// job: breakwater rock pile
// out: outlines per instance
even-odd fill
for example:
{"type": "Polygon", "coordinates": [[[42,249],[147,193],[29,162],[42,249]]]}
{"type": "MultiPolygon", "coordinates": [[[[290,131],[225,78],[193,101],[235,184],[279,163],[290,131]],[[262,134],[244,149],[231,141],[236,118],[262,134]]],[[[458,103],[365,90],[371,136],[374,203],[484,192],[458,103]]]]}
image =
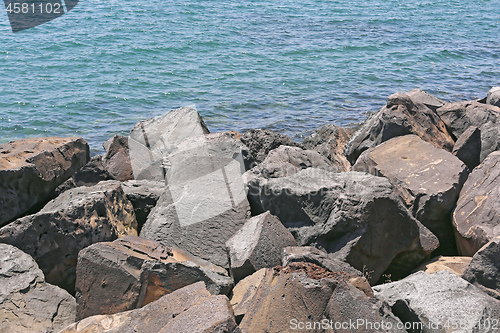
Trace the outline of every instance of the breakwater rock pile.
{"type": "Polygon", "coordinates": [[[500,328],[500,88],[493,88],[483,100],[447,103],[421,90],[392,94],[384,106],[355,129],[327,124],[299,143],[282,134],[260,129],[239,132],[211,133],[196,110],[187,106],[135,124],[128,137],[116,135],[103,144],[106,154],[90,158],[88,145],[83,138],[36,138],[19,140],[0,145],[0,332],[293,332],[497,332],[500,328]]]}

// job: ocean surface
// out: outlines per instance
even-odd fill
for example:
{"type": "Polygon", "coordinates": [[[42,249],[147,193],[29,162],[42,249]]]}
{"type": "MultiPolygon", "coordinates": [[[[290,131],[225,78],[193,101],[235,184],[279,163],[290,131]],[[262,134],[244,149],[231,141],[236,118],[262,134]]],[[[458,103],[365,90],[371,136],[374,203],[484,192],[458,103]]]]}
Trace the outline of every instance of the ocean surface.
{"type": "Polygon", "coordinates": [[[195,105],[212,132],[228,130],[244,131],[250,128],[267,128],[287,134],[299,140],[324,124],[349,125],[363,121],[369,112],[379,110],[391,93],[420,88],[446,101],[482,98],[492,86],[500,85],[500,0],[373,1],[343,0],[245,1],[81,0],[72,11],[46,24],[14,34],[10,28],[6,12],[2,6],[0,19],[0,143],[25,137],[44,136],[82,136],[89,142],[93,154],[102,152],[102,143],[115,134],[127,135],[134,123],[185,105],[195,105]]]}

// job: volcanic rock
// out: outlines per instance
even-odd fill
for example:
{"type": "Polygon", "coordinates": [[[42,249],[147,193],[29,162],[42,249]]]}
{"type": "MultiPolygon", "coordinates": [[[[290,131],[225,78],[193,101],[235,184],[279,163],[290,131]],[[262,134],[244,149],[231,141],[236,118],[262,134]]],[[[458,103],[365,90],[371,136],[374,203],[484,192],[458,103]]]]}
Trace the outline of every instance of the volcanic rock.
{"type": "Polygon", "coordinates": [[[470,174],[462,189],[452,217],[458,249],[461,255],[472,256],[483,246],[495,237],[500,235],[500,188],[499,184],[500,174],[500,152],[493,152],[470,174]]]}
{"type": "Polygon", "coordinates": [[[436,111],[444,122],[451,133],[458,139],[471,125],[479,128],[481,139],[480,161],[482,161],[492,152],[500,149],[500,107],[482,103],[475,101],[459,102],[449,103],[441,107],[436,111]]]}
{"type": "Polygon", "coordinates": [[[231,259],[231,268],[233,276],[236,282],[262,268],[270,268],[281,264],[283,248],[296,245],[296,241],[291,234],[276,217],[266,212],[248,220],[226,243],[231,259]]]}
{"type": "Polygon", "coordinates": [[[437,238],[410,214],[394,193],[394,188],[386,178],[355,172],[333,173],[318,169],[308,168],[288,177],[270,179],[256,178],[250,184],[252,189],[257,189],[256,193],[250,193],[253,205],[262,211],[269,210],[271,214],[276,215],[285,226],[290,229],[300,246],[312,245],[329,253],[336,252],[335,257],[347,262],[360,271],[366,269],[372,272],[371,282],[376,282],[391,264],[391,274],[400,276],[410,272],[414,267],[438,246],[437,238]]]}
{"type": "Polygon", "coordinates": [[[474,254],[472,260],[461,277],[493,297],[500,300],[500,236],[491,241],[474,254]]]}
{"type": "Polygon", "coordinates": [[[255,159],[257,163],[262,162],[270,151],[277,148],[282,145],[300,147],[298,148],[303,148],[301,144],[294,142],[292,139],[285,135],[274,132],[269,130],[255,129],[251,129],[244,133],[241,137],[241,141],[249,148],[250,152],[255,159]]]}
{"type": "Polygon", "coordinates": [[[413,274],[400,281],[374,287],[375,297],[387,302],[392,308],[392,312],[405,323],[413,323],[411,327],[421,326],[419,332],[447,332],[452,325],[458,328],[457,332],[494,332],[486,328],[485,323],[496,322],[500,316],[500,301],[493,299],[468,282],[448,270],[444,270],[433,274],[429,274],[421,271],[413,274]]]}
{"type": "Polygon", "coordinates": [[[103,158],[103,166],[115,180],[125,181],[134,179],[133,171],[130,156],[128,142],[128,138],[120,135],[116,135],[104,143],[103,146],[106,152],[103,158]]]}
{"type": "MultiPolygon", "coordinates": [[[[229,307],[226,296],[211,296],[210,292],[206,289],[203,282],[197,282],[168,294],[153,302],[141,308],[111,315],[98,315],[86,318],[63,329],[60,333],[81,332],[121,333],[134,333],[139,332],[143,333],[174,332],[216,332],[206,327],[220,327],[224,325],[233,326],[228,323],[229,307]],[[177,320],[169,329],[163,330],[171,322],[180,316],[187,320],[184,324],[193,324],[192,330],[184,328],[180,331],[172,329],[181,329],[177,320]],[[196,322],[198,330],[194,330],[196,322]],[[184,312],[188,312],[187,319],[184,312]]],[[[222,329],[218,332],[228,332],[222,329]]]]}
{"type": "Polygon", "coordinates": [[[34,258],[44,273],[48,282],[59,286],[74,294],[76,264],[78,252],[82,249],[97,242],[108,241],[131,234],[136,235],[137,224],[131,203],[126,198],[118,181],[107,181],[91,187],[80,187],[66,191],[50,202],[38,213],[21,218],[0,229],[0,242],[14,245],[34,258]]]}
{"type": "Polygon", "coordinates": [[[32,258],[13,246],[5,244],[0,244],[0,332],[56,332],[75,321],[76,307],[75,299],[63,289],[49,284],[44,281],[44,275],[32,258]]]}
{"type": "Polygon", "coordinates": [[[366,150],[374,147],[392,138],[409,134],[414,134],[437,147],[442,148],[448,151],[452,150],[454,143],[454,139],[448,131],[444,123],[436,112],[436,109],[444,105],[444,102],[434,97],[419,89],[415,89],[405,93],[396,93],[388,97],[387,105],[377,112],[371,115],[356,132],[345,146],[344,153],[351,164],[354,164],[361,153],[366,150]]]}
{"type": "Polygon", "coordinates": [[[415,135],[407,135],[391,139],[376,147],[362,153],[353,167],[354,171],[364,171],[379,176],[383,176],[389,179],[394,186],[395,191],[415,217],[433,233],[437,236],[441,244],[440,252],[451,255],[456,253],[450,215],[458,198],[459,192],[467,177],[468,173],[467,168],[464,163],[450,153],[438,148],[424,141],[415,135]]]}
{"type": "Polygon", "coordinates": [[[89,147],[84,139],[75,137],[67,138],[47,137],[49,138],[32,138],[13,141],[0,145],[0,227],[23,215],[41,208],[46,203],[55,196],[54,190],[71,176],[90,159],[89,154],[89,147]]]}
{"type": "Polygon", "coordinates": [[[351,128],[336,126],[332,124],[327,124],[317,130],[308,137],[305,138],[302,144],[308,149],[312,149],[317,151],[332,162],[339,172],[351,170],[351,165],[343,153],[346,144],[355,131],[351,128]]]}
{"type": "Polygon", "coordinates": [[[76,287],[77,311],[77,320],[97,314],[112,314],[141,307],[156,300],[166,294],[196,282],[203,281],[209,291],[213,294],[227,294],[232,286],[232,281],[225,270],[201,259],[190,256],[177,249],[167,248],[158,243],[135,236],[127,236],[111,242],[103,242],[92,245],[80,251],[78,258],[76,287]]]}
{"type": "Polygon", "coordinates": [[[149,216],[141,231],[142,237],[157,241],[166,246],[175,247],[224,267],[228,267],[226,241],[236,233],[250,215],[250,208],[247,200],[242,177],[251,158],[247,148],[239,141],[227,135],[218,134],[186,139],[167,157],[166,180],[167,187],[149,216]]]}

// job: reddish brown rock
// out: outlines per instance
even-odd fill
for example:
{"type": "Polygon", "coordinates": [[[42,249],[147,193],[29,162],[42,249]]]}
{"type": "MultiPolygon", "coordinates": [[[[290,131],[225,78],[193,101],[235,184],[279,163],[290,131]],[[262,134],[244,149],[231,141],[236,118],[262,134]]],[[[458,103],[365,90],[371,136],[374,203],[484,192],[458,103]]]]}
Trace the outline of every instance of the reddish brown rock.
{"type": "MultiPolygon", "coordinates": [[[[247,308],[240,325],[242,332],[288,332],[300,329],[307,329],[307,332],[323,332],[324,327],[299,327],[300,323],[330,322],[330,318],[340,318],[330,311],[341,306],[346,312],[350,309],[360,308],[360,303],[372,298],[363,291],[355,287],[352,283],[359,285],[371,295],[371,288],[365,279],[342,272],[332,272],[311,263],[293,263],[286,267],[276,267],[272,269],[266,269],[265,274],[254,295],[249,301],[251,303],[247,308]],[[357,291],[356,298],[350,298],[350,304],[331,297],[340,291],[341,286],[349,286],[357,291]],[[363,295],[362,302],[358,295],[363,295]],[[330,305],[332,301],[336,305],[330,305]],[[364,285],[360,280],[364,280],[364,285]]],[[[368,308],[367,311],[371,316],[380,318],[378,308],[368,308]]],[[[391,316],[390,311],[386,306],[387,315],[391,316]]],[[[392,321],[397,321],[392,315],[392,321]]]]}
{"type": "Polygon", "coordinates": [[[4,225],[34,209],[39,209],[55,195],[54,190],[71,176],[90,159],[89,154],[89,147],[84,139],[75,137],[67,138],[48,137],[17,140],[0,145],[0,226],[4,225]]]}
{"type": "Polygon", "coordinates": [[[453,214],[453,223],[458,249],[461,254],[467,256],[472,256],[483,246],[494,238],[500,235],[500,188],[499,184],[500,174],[500,152],[493,152],[477,167],[473,171],[464,185],[453,214]]]}
{"type": "Polygon", "coordinates": [[[120,135],[116,135],[104,143],[103,146],[106,152],[103,158],[103,166],[110,174],[115,180],[123,181],[130,180],[134,179],[131,161],[129,153],[128,138],[120,135]]]}
{"type": "Polygon", "coordinates": [[[444,105],[444,102],[434,97],[419,89],[415,89],[405,93],[397,93],[389,96],[387,103],[380,111],[371,115],[355,133],[345,147],[344,153],[349,161],[354,164],[361,153],[366,150],[374,147],[394,137],[413,134],[430,143],[439,148],[451,151],[454,144],[454,139],[437,113],[436,109],[444,105]]]}
{"type": "MultiPolygon", "coordinates": [[[[158,333],[172,320],[184,312],[208,299],[212,297],[210,293],[206,289],[203,282],[198,282],[175,291],[139,309],[132,310],[111,315],[98,315],[87,318],[73,324],[60,331],[60,333],[82,332],[119,333],[158,333]]],[[[205,314],[200,318],[209,319],[205,314]]]]}
{"type": "Polygon", "coordinates": [[[331,124],[327,124],[317,130],[308,137],[304,139],[303,144],[305,148],[315,150],[332,162],[335,167],[339,170],[339,172],[351,170],[351,165],[343,153],[345,146],[355,131],[353,128],[341,127],[331,124]]]}
{"type": "Polygon", "coordinates": [[[112,314],[141,307],[160,298],[164,295],[196,282],[203,281],[209,291],[213,294],[227,294],[232,286],[232,281],[225,270],[201,259],[186,254],[179,250],[165,247],[158,243],[135,236],[128,236],[112,242],[103,242],[89,246],[81,251],[78,256],[76,290],[77,306],[77,319],[82,319],[93,315],[104,314],[112,314]]]}
{"type": "Polygon", "coordinates": [[[77,255],[80,250],[94,243],[113,240],[130,234],[137,235],[137,224],[132,205],[126,198],[119,182],[115,181],[107,181],[91,187],[80,187],[66,191],[50,202],[38,213],[21,218],[0,229],[0,242],[14,245],[34,258],[44,273],[48,282],[59,286],[74,294],[77,255]]]}
{"type": "Polygon", "coordinates": [[[395,191],[415,217],[426,227],[440,239],[440,250],[445,254],[452,254],[456,252],[454,242],[453,231],[449,217],[458,198],[459,192],[467,177],[468,171],[464,163],[450,153],[436,147],[414,135],[407,135],[394,138],[374,148],[368,150],[361,154],[353,168],[356,171],[362,171],[388,178],[395,187],[395,191]]]}

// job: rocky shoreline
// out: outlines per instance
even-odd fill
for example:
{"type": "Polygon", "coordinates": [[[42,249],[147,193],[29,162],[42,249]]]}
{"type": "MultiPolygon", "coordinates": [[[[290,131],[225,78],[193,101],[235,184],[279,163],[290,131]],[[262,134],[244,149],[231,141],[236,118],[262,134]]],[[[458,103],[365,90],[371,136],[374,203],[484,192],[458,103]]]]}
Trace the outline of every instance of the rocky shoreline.
{"type": "Polygon", "coordinates": [[[386,104],[356,129],[325,125],[300,143],[272,131],[256,129],[245,132],[210,133],[197,111],[187,106],[135,124],[128,137],[116,136],[104,143],[105,154],[90,158],[89,147],[83,138],[36,138],[13,141],[0,146],[0,332],[404,332],[498,332],[500,321],[500,87],[493,87],[482,100],[447,103],[418,89],[389,96],[386,104]]]}

